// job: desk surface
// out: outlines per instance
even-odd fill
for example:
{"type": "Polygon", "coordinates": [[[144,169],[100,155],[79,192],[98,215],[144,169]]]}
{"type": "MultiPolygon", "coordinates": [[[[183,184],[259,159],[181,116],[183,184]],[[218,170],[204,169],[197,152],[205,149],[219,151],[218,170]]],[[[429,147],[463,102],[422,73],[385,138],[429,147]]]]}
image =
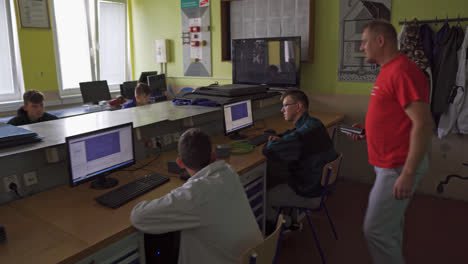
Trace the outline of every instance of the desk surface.
{"type": "MultiPolygon", "coordinates": [[[[0,245],[0,263],[30,263],[33,256],[35,263],[73,263],[136,231],[130,224],[129,217],[132,208],[140,201],[158,198],[166,194],[184,183],[178,176],[167,172],[167,161],[177,157],[176,151],[164,153],[158,157],[145,168],[169,176],[171,180],[167,183],[150,192],[143,195],[117,209],[106,208],[96,202],[94,198],[108,191],[90,189],[88,184],[84,184],[72,189],[68,186],[62,186],[1,206],[0,211],[1,219],[7,231],[8,242],[0,245]]],[[[240,155],[232,155],[226,160],[240,175],[264,162],[265,159],[261,152],[261,148],[256,148],[252,153],[240,155]]],[[[248,135],[261,134],[265,128],[273,128],[279,132],[292,127],[292,123],[286,123],[280,115],[257,122],[255,126],[244,133],[248,135]]],[[[149,171],[139,170],[134,172],[124,171],[115,172],[112,176],[119,179],[121,185],[142,176],[149,171]]],[[[322,120],[328,128],[343,119],[344,115],[336,114],[317,113],[313,115],[322,120]]],[[[213,144],[223,143],[229,141],[227,137],[220,135],[212,138],[213,144]]],[[[155,158],[149,158],[133,166],[137,167],[155,158]]]]}
{"type": "Polygon", "coordinates": [[[75,116],[67,118],[21,126],[27,129],[35,132],[44,137],[43,141],[4,149],[0,149],[0,157],[11,155],[43,148],[64,144],[66,137],[131,122],[135,128],[168,120],[171,121],[216,111],[220,111],[220,107],[186,106],[175,106],[169,101],[137,107],[115,111],[105,111],[75,116]]]}

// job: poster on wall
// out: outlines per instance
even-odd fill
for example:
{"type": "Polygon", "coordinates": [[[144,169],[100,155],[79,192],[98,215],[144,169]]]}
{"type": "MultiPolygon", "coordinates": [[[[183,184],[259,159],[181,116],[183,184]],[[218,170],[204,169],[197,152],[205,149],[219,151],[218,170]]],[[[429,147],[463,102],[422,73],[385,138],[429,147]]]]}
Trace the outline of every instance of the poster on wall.
{"type": "Polygon", "coordinates": [[[20,17],[21,26],[24,28],[43,28],[47,29],[50,28],[48,8],[48,0],[18,0],[19,13],[20,17]]]}
{"type": "Polygon", "coordinates": [[[375,19],[384,19],[390,21],[391,7],[391,0],[375,0],[371,1],[357,0],[340,0],[339,27],[339,52],[338,75],[338,81],[373,82],[374,82],[381,68],[376,64],[371,64],[365,61],[364,53],[360,51],[361,37],[364,26],[371,21],[375,19]]]}
{"type": "Polygon", "coordinates": [[[182,17],[183,67],[184,76],[211,76],[211,44],[210,21],[210,17],[209,0],[181,0],[182,17]]]}

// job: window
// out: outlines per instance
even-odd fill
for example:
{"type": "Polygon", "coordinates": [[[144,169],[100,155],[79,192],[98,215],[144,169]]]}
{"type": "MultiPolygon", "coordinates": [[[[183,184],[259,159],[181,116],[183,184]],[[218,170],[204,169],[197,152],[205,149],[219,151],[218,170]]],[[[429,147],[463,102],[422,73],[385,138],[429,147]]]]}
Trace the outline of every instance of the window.
{"type": "Polygon", "coordinates": [[[3,102],[7,101],[20,100],[24,87],[22,75],[21,61],[19,54],[19,48],[16,27],[16,20],[14,8],[14,4],[12,0],[0,0],[0,58],[2,58],[2,63],[0,63],[0,101],[3,102]]]}
{"type": "Polygon", "coordinates": [[[61,95],[68,95],[79,94],[79,83],[88,81],[107,80],[111,91],[120,89],[118,85],[128,80],[130,75],[128,53],[127,16],[126,1],[120,0],[91,0],[69,1],[53,0],[54,34],[57,70],[61,95]]]}

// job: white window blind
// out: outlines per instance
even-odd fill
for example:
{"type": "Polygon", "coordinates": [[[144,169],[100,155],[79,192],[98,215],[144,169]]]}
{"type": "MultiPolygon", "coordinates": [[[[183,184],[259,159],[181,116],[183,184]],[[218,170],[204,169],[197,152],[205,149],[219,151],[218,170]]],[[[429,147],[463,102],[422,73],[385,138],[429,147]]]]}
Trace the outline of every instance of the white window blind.
{"type": "Polygon", "coordinates": [[[2,62],[0,64],[0,101],[3,102],[21,99],[23,88],[23,82],[19,52],[16,29],[16,20],[13,4],[10,0],[0,0],[0,57],[2,62]]]}
{"type": "Polygon", "coordinates": [[[127,45],[128,45],[126,5],[126,1],[114,0],[105,1],[97,0],[80,0],[68,1],[54,0],[53,9],[55,21],[54,26],[57,66],[61,95],[79,94],[79,83],[98,80],[107,80],[111,90],[118,88],[118,85],[127,80],[129,75],[128,70],[127,45]]]}
{"type": "Polygon", "coordinates": [[[105,2],[100,2],[99,9],[99,55],[101,79],[108,81],[108,84],[119,84],[125,81],[126,57],[125,59],[126,48],[125,23],[126,25],[125,9],[125,5],[121,3],[105,2]]]}

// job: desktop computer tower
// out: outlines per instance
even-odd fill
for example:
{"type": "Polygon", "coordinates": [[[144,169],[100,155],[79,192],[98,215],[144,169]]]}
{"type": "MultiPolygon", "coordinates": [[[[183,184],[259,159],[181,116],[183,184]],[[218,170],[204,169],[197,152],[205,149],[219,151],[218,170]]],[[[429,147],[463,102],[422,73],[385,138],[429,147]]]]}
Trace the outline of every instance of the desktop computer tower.
{"type": "Polygon", "coordinates": [[[144,242],[146,262],[148,264],[177,264],[178,260],[180,244],[180,231],[171,232],[162,234],[144,234],[144,242]]]}

